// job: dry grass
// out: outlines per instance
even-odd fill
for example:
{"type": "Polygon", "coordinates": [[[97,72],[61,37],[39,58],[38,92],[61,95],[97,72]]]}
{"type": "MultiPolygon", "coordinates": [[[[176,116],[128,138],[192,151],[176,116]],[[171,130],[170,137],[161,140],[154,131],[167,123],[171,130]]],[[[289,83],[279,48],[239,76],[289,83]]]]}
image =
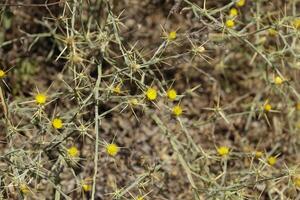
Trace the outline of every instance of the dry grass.
{"type": "Polygon", "coordinates": [[[136,200],[157,199],[206,199],[300,199],[300,103],[299,84],[300,72],[299,52],[300,18],[298,12],[300,3],[295,0],[276,1],[258,0],[254,1],[160,0],[111,0],[25,1],[7,0],[0,3],[1,18],[0,41],[0,131],[0,199],[132,199],[136,200]]]}

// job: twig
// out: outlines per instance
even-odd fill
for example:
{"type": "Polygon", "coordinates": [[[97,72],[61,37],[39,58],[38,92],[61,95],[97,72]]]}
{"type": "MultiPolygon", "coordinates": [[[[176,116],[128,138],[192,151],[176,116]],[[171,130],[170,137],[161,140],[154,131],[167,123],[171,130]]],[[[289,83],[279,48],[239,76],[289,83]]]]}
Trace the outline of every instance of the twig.
{"type": "MultiPolygon", "coordinates": [[[[95,132],[96,136],[95,147],[94,168],[93,182],[92,193],[91,200],[95,199],[96,181],[98,166],[98,156],[99,146],[98,148],[99,142],[99,105],[98,107],[99,101],[99,89],[101,81],[102,71],[102,61],[101,59],[100,62],[97,67],[98,75],[94,90],[95,106],[95,132]]],[[[102,59],[102,57],[100,58],[102,59]]]]}

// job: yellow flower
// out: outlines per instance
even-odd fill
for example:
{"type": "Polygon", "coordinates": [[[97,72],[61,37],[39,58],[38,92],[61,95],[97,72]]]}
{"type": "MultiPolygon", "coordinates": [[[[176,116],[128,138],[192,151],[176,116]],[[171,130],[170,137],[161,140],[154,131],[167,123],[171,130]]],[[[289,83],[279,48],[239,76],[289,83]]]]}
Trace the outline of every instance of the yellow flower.
{"type": "Polygon", "coordinates": [[[30,193],[30,191],[29,187],[25,184],[21,184],[19,187],[20,191],[24,194],[25,194],[25,195],[30,193]]]}
{"type": "Polygon", "coordinates": [[[146,90],[146,95],[148,99],[148,100],[152,101],[156,99],[157,97],[157,93],[156,89],[152,88],[148,88],[147,92],[146,90]]]}
{"type": "Polygon", "coordinates": [[[229,14],[231,17],[236,17],[238,14],[238,10],[235,8],[231,8],[229,14]]]}
{"type": "Polygon", "coordinates": [[[4,71],[0,69],[0,79],[4,78],[6,74],[5,71],[4,71]]]}
{"type": "Polygon", "coordinates": [[[245,5],[246,1],[247,0],[239,0],[236,2],[236,6],[241,7],[243,7],[245,5]]]}
{"type": "Polygon", "coordinates": [[[300,176],[299,176],[294,179],[294,183],[296,187],[300,188],[300,176]]]}
{"type": "Polygon", "coordinates": [[[143,196],[139,196],[135,199],[138,200],[144,200],[143,196]]]}
{"type": "Polygon", "coordinates": [[[52,126],[56,129],[61,129],[63,126],[62,120],[59,118],[54,118],[52,121],[52,126]]]}
{"type": "Polygon", "coordinates": [[[257,158],[261,158],[263,156],[263,152],[261,151],[256,151],[255,154],[256,159],[257,158]]]}
{"type": "Polygon", "coordinates": [[[183,111],[181,107],[178,105],[177,105],[173,107],[172,111],[175,116],[180,116],[181,115],[183,111]]]}
{"type": "Polygon", "coordinates": [[[298,19],[294,19],[292,23],[293,24],[294,28],[299,29],[300,29],[300,18],[296,18],[298,19]]]}
{"type": "Polygon", "coordinates": [[[82,184],[82,187],[83,191],[88,192],[89,190],[90,192],[92,188],[91,185],[87,184],[82,184]]]}
{"type": "Polygon", "coordinates": [[[279,31],[274,30],[276,29],[271,28],[269,29],[268,30],[268,34],[273,37],[277,36],[278,32],[279,31]]]}
{"type": "Polygon", "coordinates": [[[46,103],[47,97],[46,95],[42,93],[38,93],[35,97],[35,99],[36,103],[42,105],[46,103]]]}
{"type": "Polygon", "coordinates": [[[68,151],[68,155],[71,157],[77,157],[79,154],[79,149],[78,151],[77,147],[73,146],[71,147],[66,151],[68,151]]]}
{"type": "Polygon", "coordinates": [[[111,156],[115,156],[119,151],[119,148],[116,144],[112,143],[111,144],[107,144],[106,147],[106,153],[111,156]]]}
{"type": "Polygon", "coordinates": [[[300,111],[300,103],[299,101],[296,105],[296,110],[300,111]]]}
{"type": "Polygon", "coordinates": [[[92,190],[92,184],[91,186],[92,180],[91,178],[85,178],[85,179],[80,181],[80,186],[81,184],[82,189],[84,192],[88,192],[92,190]]]}
{"type": "Polygon", "coordinates": [[[281,85],[284,81],[280,76],[276,76],[274,79],[274,83],[277,85],[281,85]]]}
{"type": "Polygon", "coordinates": [[[169,41],[174,40],[176,39],[177,35],[176,31],[171,31],[168,36],[168,39],[169,41]]]}
{"type": "Polygon", "coordinates": [[[272,110],[272,106],[268,103],[264,105],[264,109],[267,113],[268,112],[272,110]]]}
{"type": "Polygon", "coordinates": [[[172,89],[170,89],[167,91],[167,95],[170,100],[175,100],[177,96],[177,94],[176,90],[172,89]]]}
{"type": "Polygon", "coordinates": [[[272,166],[276,164],[277,160],[277,158],[273,156],[270,156],[268,159],[269,166],[270,165],[272,166]]]}
{"type": "Polygon", "coordinates": [[[228,21],[227,19],[225,23],[227,28],[233,28],[235,26],[235,22],[231,19],[228,19],[228,21]]]}
{"type": "Polygon", "coordinates": [[[120,85],[117,85],[117,86],[113,88],[113,92],[117,94],[121,94],[121,89],[120,85]]]}
{"type": "Polygon", "coordinates": [[[218,148],[217,151],[220,156],[224,156],[223,157],[228,155],[229,153],[229,148],[225,146],[222,146],[218,148]]]}

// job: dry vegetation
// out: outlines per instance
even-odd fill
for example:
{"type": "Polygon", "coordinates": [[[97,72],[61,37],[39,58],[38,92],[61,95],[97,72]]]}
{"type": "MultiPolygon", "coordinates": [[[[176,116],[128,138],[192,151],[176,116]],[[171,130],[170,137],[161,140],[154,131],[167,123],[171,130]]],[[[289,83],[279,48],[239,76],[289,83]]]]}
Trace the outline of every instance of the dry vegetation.
{"type": "Polygon", "coordinates": [[[0,199],[114,199],[151,200],[261,199],[300,200],[300,47],[300,0],[122,0],[0,0],[0,7],[0,157],[0,199]]]}

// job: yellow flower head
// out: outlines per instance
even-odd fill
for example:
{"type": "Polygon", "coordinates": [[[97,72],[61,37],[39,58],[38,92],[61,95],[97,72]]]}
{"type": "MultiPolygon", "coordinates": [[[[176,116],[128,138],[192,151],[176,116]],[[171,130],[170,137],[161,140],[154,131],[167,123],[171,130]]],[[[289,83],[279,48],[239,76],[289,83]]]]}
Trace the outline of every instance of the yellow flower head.
{"type": "Polygon", "coordinates": [[[270,156],[267,161],[268,161],[268,164],[272,166],[276,164],[277,160],[277,158],[273,156],[270,156]]]}
{"type": "Polygon", "coordinates": [[[6,74],[5,71],[4,71],[0,69],[0,79],[4,78],[6,74]]]}
{"type": "Polygon", "coordinates": [[[107,144],[106,147],[106,153],[111,156],[115,156],[119,151],[119,148],[116,144],[112,143],[111,144],[107,144]]]}
{"type": "Polygon", "coordinates": [[[46,103],[47,97],[46,95],[42,93],[38,93],[35,97],[35,100],[37,104],[42,105],[46,103]]]}
{"type": "Polygon", "coordinates": [[[71,147],[67,150],[68,154],[71,158],[78,157],[79,153],[79,149],[78,151],[77,147],[73,146],[71,147]]]}
{"type": "Polygon", "coordinates": [[[228,155],[229,153],[229,148],[225,146],[220,146],[222,147],[217,148],[217,151],[219,155],[224,157],[228,155]]]}
{"type": "Polygon", "coordinates": [[[299,101],[296,105],[296,110],[300,111],[300,103],[299,101]]]}
{"type": "Polygon", "coordinates": [[[284,81],[280,76],[276,76],[274,79],[274,83],[277,85],[281,85],[284,81]]]}
{"type": "Polygon", "coordinates": [[[272,106],[268,103],[264,105],[264,109],[267,113],[268,112],[272,110],[272,106]]]}
{"type": "Polygon", "coordinates": [[[234,20],[230,19],[229,19],[227,20],[226,20],[225,24],[227,28],[232,28],[236,25],[235,24],[234,20]]]}
{"type": "Polygon", "coordinates": [[[268,29],[268,34],[273,37],[277,36],[278,32],[278,31],[272,28],[268,29]]]}
{"type": "Polygon", "coordinates": [[[87,192],[91,191],[92,188],[90,184],[87,184],[83,183],[82,186],[83,191],[87,192]]]}
{"type": "Polygon", "coordinates": [[[139,196],[135,199],[138,200],[144,200],[143,196],[139,196]]]}
{"type": "Polygon", "coordinates": [[[294,179],[294,183],[296,187],[300,188],[300,176],[299,176],[294,179]]]}
{"type": "Polygon", "coordinates": [[[120,85],[118,85],[113,88],[113,92],[117,94],[121,94],[121,89],[120,85]]]}
{"type": "Polygon", "coordinates": [[[148,99],[148,100],[152,101],[156,99],[157,97],[157,93],[156,89],[149,87],[151,88],[148,88],[147,92],[146,90],[146,95],[148,99]]]}
{"type": "Polygon", "coordinates": [[[176,39],[177,35],[176,31],[171,31],[168,36],[168,40],[171,41],[176,39]]]}
{"type": "Polygon", "coordinates": [[[238,10],[235,8],[231,8],[229,12],[230,17],[236,17],[238,14],[238,10]]]}
{"type": "Polygon", "coordinates": [[[63,126],[62,120],[59,118],[54,118],[52,121],[52,126],[56,129],[61,129],[63,126]]]}
{"type": "Polygon", "coordinates": [[[236,6],[241,7],[243,7],[245,5],[246,1],[247,0],[239,0],[236,2],[236,6]]]}
{"type": "Polygon", "coordinates": [[[294,19],[292,23],[292,25],[295,27],[293,28],[300,29],[300,18],[296,18],[298,19],[294,19]]]}
{"type": "Polygon", "coordinates": [[[183,111],[181,107],[178,105],[177,105],[173,107],[172,112],[175,116],[180,116],[181,115],[183,111]]]}
{"type": "Polygon", "coordinates": [[[255,154],[256,159],[257,158],[261,158],[263,156],[263,152],[261,151],[256,151],[255,154]]]}
{"type": "Polygon", "coordinates": [[[92,182],[92,178],[86,178],[82,180],[81,179],[80,184],[81,186],[83,191],[86,192],[88,192],[92,190],[92,184],[91,186],[92,182]]]}
{"type": "Polygon", "coordinates": [[[177,95],[177,94],[176,90],[172,89],[170,89],[167,91],[167,95],[169,99],[173,101],[174,100],[176,99],[177,95]]]}
{"type": "Polygon", "coordinates": [[[25,195],[30,193],[30,191],[29,187],[25,184],[21,184],[19,187],[20,191],[25,195]]]}

